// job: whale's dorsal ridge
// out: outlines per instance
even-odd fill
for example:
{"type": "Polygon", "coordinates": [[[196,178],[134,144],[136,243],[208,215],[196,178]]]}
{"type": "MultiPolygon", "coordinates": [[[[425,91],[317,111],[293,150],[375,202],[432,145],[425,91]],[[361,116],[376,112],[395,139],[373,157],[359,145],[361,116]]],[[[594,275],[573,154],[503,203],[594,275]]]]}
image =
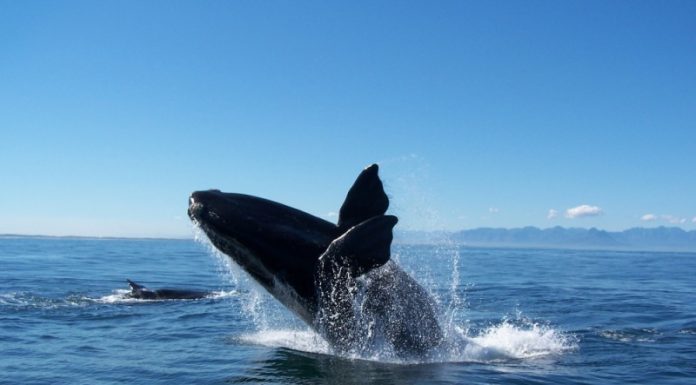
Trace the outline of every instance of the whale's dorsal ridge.
{"type": "Polygon", "coordinates": [[[325,253],[320,256],[320,260],[327,258],[334,258],[347,264],[353,272],[354,276],[358,276],[385,264],[390,259],[390,249],[393,238],[392,230],[398,221],[397,217],[390,215],[377,215],[352,227],[345,233],[336,239],[330,244],[325,253]]]}
{"type": "Polygon", "coordinates": [[[384,190],[383,185],[378,175],[378,164],[372,164],[366,168],[361,172],[348,192],[345,200],[339,211],[338,227],[343,232],[373,217],[382,215],[387,211],[389,204],[389,200],[384,190]]]}

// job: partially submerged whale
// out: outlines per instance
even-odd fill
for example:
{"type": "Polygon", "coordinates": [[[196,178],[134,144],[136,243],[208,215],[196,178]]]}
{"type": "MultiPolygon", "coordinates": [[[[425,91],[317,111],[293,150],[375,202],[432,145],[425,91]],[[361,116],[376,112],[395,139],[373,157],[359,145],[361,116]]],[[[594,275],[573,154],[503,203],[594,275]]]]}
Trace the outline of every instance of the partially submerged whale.
{"type": "Polygon", "coordinates": [[[126,294],[127,298],[155,300],[180,299],[199,299],[207,297],[211,294],[209,292],[202,291],[179,289],[165,289],[151,290],[128,279],[126,279],[131,289],[130,293],[126,294]]]}
{"type": "Polygon", "coordinates": [[[385,215],[389,202],[378,174],[378,166],[373,164],[362,171],[350,189],[340,210],[337,225],[291,207],[259,197],[216,190],[196,191],[190,196],[188,215],[205,233],[216,248],[230,257],[271,294],[325,338],[337,353],[364,353],[386,342],[398,356],[421,356],[440,344],[443,338],[436,314],[435,303],[427,291],[390,259],[390,248],[393,237],[392,230],[398,221],[395,216],[385,215]]]}

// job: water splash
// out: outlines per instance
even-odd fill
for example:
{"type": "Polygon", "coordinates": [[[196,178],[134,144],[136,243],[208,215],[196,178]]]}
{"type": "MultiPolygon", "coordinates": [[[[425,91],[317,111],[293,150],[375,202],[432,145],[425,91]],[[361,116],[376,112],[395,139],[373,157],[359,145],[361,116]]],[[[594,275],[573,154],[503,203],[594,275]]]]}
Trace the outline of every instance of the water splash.
{"type": "MultiPolygon", "coordinates": [[[[359,347],[338,354],[346,358],[402,364],[448,362],[497,362],[510,360],[533,359],[540,357],[558,355],[578,348],[574,337],[566,334],[550,326],[523,319],[519,316],[514,322],[504,318],[499,322],[480,329],[471,328],[468,321],[461,321],[461,314],[467,310],[466,293],[461,291],[460,255],[458,246],[436,234],[439,247],[435,250],[437,259],[443,258],[451,263],[448,291],[437,293],[439,285],[433,278],[433,272],[426,267],[417,272],[405,266],[412,277],[416,277],[442,310],[438,320],[443,333],[443,342],[425,356],[407,359],[401,358],[383,338],[376,338],[369,329],[365,336],[369,341],[359,341],[359,347]]],[[[239,342],[264,346],[290,349],[319,354],[337,354],[322,337],[304,324],[298,324],[298,320],[285,309],[228,257],[216,250],[201,228],[194,224],[195,239],[205,245],[218,262],[221,274],[225,275],[239,291],[245,293],[241,298],[243,312],[256,330],[233,338],[239,342]],[[288,328],[287,324],[295,324],[294,328],[288,328]]],[[[424,215],[411,216],[426,220],[426,228],[435,229],[439,216],[434,210],[427,210],[424,215]]],[[[416,195],[421,204],[404,204],[403,207],[433,207],[424,203],[426,193],[418,191],[410,195],[416,195]]],[[[355,297],[354,308],[359,313],[362,307],[360,295],[355,297]]],[[[402,183],[412,187],[419,183],[412,183],[412,177],[402,183]]],[[[369,319],[361,319],[358,313],[358,320],[369,327],[369,319]]],[[[399,261],[399,253],[392,255],[393,261],[399,261]]],[[[397,200],[393,206],[401,206],[397,200]]]]}
{"type": "Polygon", "coordinates": [[[144,303],[168,301],[194,301],[215,299],[213,300],[234,297],[240,294],[237,290],[227,290],[213,291],[204,297],[196,299],[152,299],[132,298],[128,296],[131,292],[131,290],[123,289],[116,289],[111,294],[96,298],[85,297],[85,299],[99,303],[112,304],[123,304],[144,303]]]}
{"type": "MultiPolygon", "coordinates": [[[[253,332],[236,337],[239,342],[264,346],[290,349],[312,353],[340,355],[345,358],[401,364],[454,362],[496,362],[552,356],[577,349],[577,342],[573,336],[567,335],[551,326],[525,319],[519,311],[514,321],[504,317],[499,323],[479,329],[471,328],[468,321],[460,322],[460,314],[466,310],[466,299],[461,292],[460,257],[458,249],[455,245],[444,243],[436,252],[451,262],[451,277],[446,294],[449,298],[439,298],[434,294],[437,286],[433,280],[424,286],[435,298],[439,305],[445,304],[439,322],[445,339],[438,347],[423,357],[405,359],[399,356],[383,338],[377,338],[369,332],[364,336],[370,341],[359,341],[357,348],[338,353],[318,334],[299,321],[268,294],[228,257],[218,251],[201,231],[196,239],[207,247],[223,267],[220,271],[231,280],[236,288],[235,294],[244,293],[240,297],[243,312],[255,328],[253,332]]],[[[355,310],[360,312],[362,299],[356,296],[355,310]]],[[[369,325],[369,319],[361,319],[358,314],[359,321],[369,325]]],[[[411,275],[417,276],[412,270],[411,275]]]]}
{"type": "Polygon", "coordinates": [[[216,248],[214,246],[204,231],[197,222],[193,221],[192,220],[191,229],[194,241],[201,245],[211,255],[215,257],[217,272],[233,285],[237,286],[240,282],[240,279],[248,279],[247,275],[242,272],[241,268],[237,265],[228,257],[222,253],[216,248]]]}
{"type": "MultiPolygon", "coordinates": [[[[456,362],[471,362],[486,363],[533,359],[558,355],[577,349],[577,341],[575,337],[567,334],[548,324],[528,319],[518,310],[513,318],[505,317],[499,322],[482,327],[471,327],[468,321],[459,321],[451,313],[459,309],[465,301],[450,300],[450,307],[440,323],[443,333],[443,342],[423,356],[403,358],[385,338],[374,334],[376,330],[371,323],[370,312],[362,313],[364,298],[358,295],[355,299],[356,322],[365,332],[361,339],[350,349],[335,350],[317,333],[305,326],[299,329],[288,329],[284,327],[260,325],[254,333],[246,334],[239,338],[241,342],[265,346],[287,348],[311,353],[336,355],[346,358],[400,364],[410,364],[456,362]]],[[[452,278],[450,293],[458,296],[457,288],[460,287],[458,278],[452,278]]],[[[257,307],[253,311],[263,311],[257,307]]]]}
{"type": "Polygon", "coordinates": [[[513,359],[527,359],[560,354],[577,349],[577,342],[575,338],[565,334],[549,326],[536,323],[531,323],[523,325],[516,325],[504,319],[501,323],[484,329],[477,336],[465,336],[467,344],[463,355],[469,360],[491,361],[513,359]]]}
{"type": "MultiPolygon", "coordinates": [[[[377,350],[365,355],[353,353],[345,355],[344,358],[402,364],[445,363],[491,363],[535,359],[563,354],[577,349],[577,341],[573,336],[569,336],[550,326],[536,323],[518,325],[508,320],[507,319],[476,332],[456,326],[453,330],[457,332],[451,335],[441,346],[427,356],[416,359],[402,359],[384,350],[377,350]]],[[[308,328],[304,330],[282,329],[267,330],[241,335],[237,340],[244,343],[276,348],[286,348],[315,354],[334,354],[328,343],[312,330],[308,328]]]]}
{"type": "Polygon", "coordinates": [[[239,297],[243,315],[259,332],[269,331],[282,325],[296,324],[297,320],[288,310],[283,307],[268,294],[264,288],[254,280],[238,265],[229,257],[216,248],[200,225],[194,221],[192,225],[194,240],[205,248],[210,255],[214,256],[217,266],[217,272],[235,288],[235,294],[244,294],[239,297]]]}
{"type": "Polygon", "coordinates": [[[97,298],[96,301],[102,303],[108,304],[129,303],[135,303],[142,300],[134,298],[128,298],[127,295],[132,291],[127,289],[116,289],[110,294],[97,298]]]}

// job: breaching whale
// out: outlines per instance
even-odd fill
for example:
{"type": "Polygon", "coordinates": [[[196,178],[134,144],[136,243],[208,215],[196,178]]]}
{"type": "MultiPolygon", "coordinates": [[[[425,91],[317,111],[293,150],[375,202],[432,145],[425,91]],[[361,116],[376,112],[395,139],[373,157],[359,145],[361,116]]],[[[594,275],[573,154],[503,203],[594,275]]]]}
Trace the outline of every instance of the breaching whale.
{"type": "Polygon", "coordinates": [[[132,292],[126,294],[127,298],[155,300],[178,299],[199,299],[204,298],[210,295],[210,293],[202,291],[179,289],[165,289],[151,290],[128,279],[127,280],[132,292]]]}
{"type": "Polygon", "coordinates": [[[397,217],[385,214],[390,203],[378,174],[378,166],[373,164],[362,171],[348,192],[335,224],[294,208],[262,198],[238,193],[224,193],[218,190],[196,191],[190,196],[188,215],[205,233],[214,246],[233,260],[273,296],[321,335],[337,353],[363,353],[387,342],[400,357],[421,356],[440,344],[443,337],[437,318],[435,303],[427,291],[390,259],[390,248],[397,217]]]}

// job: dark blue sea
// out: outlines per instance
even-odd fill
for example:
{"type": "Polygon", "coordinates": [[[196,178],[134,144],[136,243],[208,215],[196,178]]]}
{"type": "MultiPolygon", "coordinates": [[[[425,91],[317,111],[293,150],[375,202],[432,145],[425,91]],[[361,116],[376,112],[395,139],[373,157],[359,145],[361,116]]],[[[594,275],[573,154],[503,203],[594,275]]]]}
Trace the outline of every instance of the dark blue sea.
{"type": "Polygon", "coordinates": [[[451,343],[447,349],[421,362],[403,362],[387,353],[366,356],[336,357],[324,342],[203,241],[1,237],[0,242],[0,384],[211,384],[234,383],[293,384],[329,383],[334,384],[690,384],[696,383],[696,254],[687,253],[493,248],[477,248],[448,245],[430,246],[393,245],[393,258],[434,295],[440,307],[441,323],[451,343]],[[152,288],[186,288],[211,291],[209,298],[194,300],[138,300],[125,298],[128,278],[152,288]]]}

